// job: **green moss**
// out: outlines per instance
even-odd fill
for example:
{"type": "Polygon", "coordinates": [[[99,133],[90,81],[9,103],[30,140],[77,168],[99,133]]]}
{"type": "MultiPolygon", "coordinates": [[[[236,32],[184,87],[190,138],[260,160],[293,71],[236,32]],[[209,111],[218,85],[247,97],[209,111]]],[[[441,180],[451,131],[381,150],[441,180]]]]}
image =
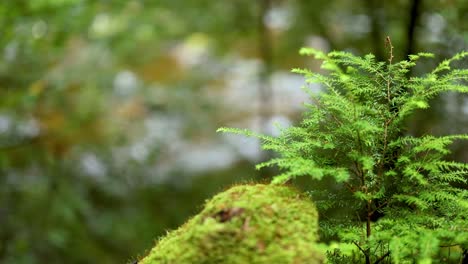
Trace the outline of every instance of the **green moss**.
{"type": "Polygon", "coordinates": [[[251,263],[322,263],[322,256],[315,248],[315,242],[317,238],[317,213],[314,204],[291,187],[259,184],[257,185],[244,185],[236,186],[217,195],[207,202],[203,211],[191,219],[185,224],[161,239],[148,255],[138,263],[142,264],[170,264],[251,263]]]}

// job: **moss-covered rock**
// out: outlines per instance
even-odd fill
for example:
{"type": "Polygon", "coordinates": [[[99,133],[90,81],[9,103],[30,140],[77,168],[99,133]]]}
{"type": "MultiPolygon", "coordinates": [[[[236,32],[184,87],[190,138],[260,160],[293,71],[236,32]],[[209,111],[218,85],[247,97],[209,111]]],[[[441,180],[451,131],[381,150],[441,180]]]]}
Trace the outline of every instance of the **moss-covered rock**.
{"type": "Polygon", "coordinates": [[[258,185],[239,185],[219,194],[207,202],[203,211],[191,219],[185,224],[160,240],[147,256],[137,263],[142,264],[209,264],[230,263],[234,264],[255,263],[281,264],[294,263],[322,263],[322,256],[315,248],[318,221],[317,212],[313,203],[292,188],[286,186],[268,185],[256,184],[258,185]]]}

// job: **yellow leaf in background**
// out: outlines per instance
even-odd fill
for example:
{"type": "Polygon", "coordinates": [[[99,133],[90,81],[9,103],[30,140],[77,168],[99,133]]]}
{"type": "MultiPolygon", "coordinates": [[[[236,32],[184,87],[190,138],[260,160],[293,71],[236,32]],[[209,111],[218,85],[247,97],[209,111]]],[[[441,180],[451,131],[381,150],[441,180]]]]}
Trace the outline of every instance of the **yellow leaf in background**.
{"type": "Polygon", "coordinates": [[[29,94],[33,96],[37,96],[41,94],[44,91],[46,84],[44,80],[38,80],[34,82],[29,86],[29,94]]]}
{"type": "Polygon", "coordinates": [[[56,131],[60,131],[64,128],[66,120],[66,119],[63,113],[59,111],[55,111],[49,113],[41,118],[41,127],[45,130],[49,132],[56,131]]]}
{"type": "Polygon", "coordinates": [[[118,115],[123,118],[128,119],[134,119],[143,117],[146,113],[146,108],[142,100],[137,98],[129,101],[125,103],[121,106],[117,112],[118,115]]]}
{"type": "Polygon", "coordinates": [[[138,71],[139,76],[146,82],[150,82],[167,83],[175,82],[179,80],[184,78],[185,72],[179,64],[176,59],[170,56],[162,56],[151,60],[147,63],[142,66],[138,71]]]}
{"type": "Polygon", "coordinates": [[[198,32],[190,35],[185,39],[185,43],[189,45],[205,47],[209,46],[211,41],[209,35],[202,33],[198,32]]]}

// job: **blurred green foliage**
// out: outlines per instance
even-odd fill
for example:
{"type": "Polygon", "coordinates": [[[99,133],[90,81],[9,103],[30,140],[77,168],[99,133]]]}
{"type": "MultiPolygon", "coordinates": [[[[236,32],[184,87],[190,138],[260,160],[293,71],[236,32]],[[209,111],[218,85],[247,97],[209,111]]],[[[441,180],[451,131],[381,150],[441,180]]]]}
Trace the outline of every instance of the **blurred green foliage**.
{"type": "MultiPolygon", "coordinates": [[[[236,108],[230,103],[231,95],[224,92],[229,83],[239,83],[235,92],[247,92],[256,89],[257,79],[236,80],[252,73],[248,65],[272,68],[271,74],[310,64],[296,54],[300,47],[311,45],[317,48],[351,50],[357,54],[378,53],[387,34],[392,37],[398,59],[406,55],[412,4],[420,1],[345,1],[265,0],[254,2],[247,0],[222,1],[206,0],[188,1],[17,0],[0,2],[0,263],[105,263],[122,263],[151,247],[155,238],[180,224],[190,215],[196,212],[204,199],[232,183],[257,177],[250,159],[240,154],[224,163],[216,163],[214,159],[222,156],[216,147],[227,143],[215,133],[216,128],[259,114],[248,107],[258,99],[247,97],[253,102],[239,101],[236,108]],[[267,42],[271,44],[273,60],[262,63],[262,50],[267,42]],[[263,41],[259,34],[263,27],[269,32],[263,41]],[[191,152],[196,146],[204,151],[191,152]]],[[[421,1],[416,17],[414,50],[434,52],[439,60],[466,48],[467,38],[466,17],[468,5],[466,0],[421,1]]],[[[467,128],[466,98],[448,96],[438,99],[439,104],[429,120],[424,116],[409,124],[412,133],[420,134],[431,129],[440,134],[467,128]]],[[[466,161],[468,154],[460,145],[455,158],[466,161]]],[[[294,121],[300,112],[285,113],[294,121]]],[[[272,104],[270,114],[281,111],[272,104]]],[[[227,146],[234,154],[237,148],[227,146]]]]}

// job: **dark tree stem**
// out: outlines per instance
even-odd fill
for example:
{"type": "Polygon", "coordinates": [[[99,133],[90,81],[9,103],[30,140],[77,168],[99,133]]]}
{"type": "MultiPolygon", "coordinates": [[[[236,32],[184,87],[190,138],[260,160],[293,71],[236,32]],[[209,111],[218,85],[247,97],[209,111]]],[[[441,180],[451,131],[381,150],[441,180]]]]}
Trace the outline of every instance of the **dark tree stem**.
{"type": "MultiPolygon", "coordinates": [[[[260,129],[263,134],[268,134],[267,127],[270,118],[273,111],[273,93],[270,81],[271,75],[273,71],[273,51],[271,34],[265,22],[265,18],[272,5],[272,0],[259,0],[258,27],[258,48],[260,56],[263,63],[262,68],[259,74],[259,86],[258,90],[259,94],[258,101],[259,99],[259,105],[260,129]]],[[[261,178],[268,178],[272,176],[273,172],[269,168],[261,171],[261,178]]],[[[268,160],[272,158],[272,154],[267,151],[261,159],[264,160],[268,160]]]]}
{"type": "Polygon", "coordinates": [[[381,30],[382,26],[380,22],[380,18],[378,8],[378,3],[376,3],[376,0],[367,0],[367,12],[371,20],[371,30],[370,34],[371,36],[373,49],[375,54],[376,58],[380,61],[384,59],[384,52],[382,46],[383,36],[381,32],[381,30]]]}
{"type": "Polygon", "coordinates": [[[414,53],[416,49],[415,35],[415,31],[416,27],[420,14],[421,10],[421,6],[422,0],[412,0],[410,9],[409,18],[407,29],[407,40],[408,38],[407,44],[406,51],[404,59],[406,59],[409,55],[414,53]]]}
{"type": "MultiPolygon", "coordinates": [[[[367,209],[366,228],[366,234],[367,240],[371,235],[371,222],[372,210],[371,206],[372,204],[372,200],[368,200],[367,205],[367,209]]],[[[370,264],[370,250],[369,246],[366,250],[366,255],[365,253],[366,259],[366,264],[370,264]]]]}
{"type": "Polygon", "coordinates": [[[265,24],[264,18],[271,7],[271,0],[261,0],[259,10],[258,24],[259,28],[258,29],[259,36],[258,43],[258,47],[261,59],[263,63],[263,67],[260,72],[259,79],[260,82],[259,87],[259,95],[260,107],[259,112],[261,119],[261,128],[264,129],[267,121],[268,121],[272,107],[272,91],[270,81],[270,77],[272,73],[273,69],[273,56],[271,39],[269,30],[265,24]]]}

